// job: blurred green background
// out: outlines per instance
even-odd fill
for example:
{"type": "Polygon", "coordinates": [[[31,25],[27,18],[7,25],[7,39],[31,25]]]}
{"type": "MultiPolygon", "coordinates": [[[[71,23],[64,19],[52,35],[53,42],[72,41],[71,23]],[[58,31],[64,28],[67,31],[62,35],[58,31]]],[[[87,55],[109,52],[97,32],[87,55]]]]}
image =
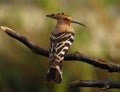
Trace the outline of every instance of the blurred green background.
{"type": "MultiPolygon", "coordinates": [[[[72,24],[72,25],[76,31],[76,37],[74,43],[71,48],[70,53],[78,51],[82,52],[90,56],[100,58],[111,61],[115,63],[120,63],[120,0],[0,0],[0,25],[4,25],[9,27],[26,36],[33,42],[37,44],[44,49],[48,49],[49,43],[49,35],[56,23],[55,21],[46,17],[45,15],[48,14],[63,12],[71,16],[75,20],[81,22],[87,26],[87,28],[84,28],[77,25],[72,24]]],[[[6,35],[4,32],[0,31],[0,92],[120,92],[120,90],[116,89],[112,89],[106,90],[95,88],[70,88],[69,85],[71,81],[79,79],[82,80],[111,80],[115,81],[120,80],[120,73],[109,73],[108,71],[97,68],[85,63],[81,62],[63,62],[63,80],[61,84],[57,84],[53,83],[47,84],[45,82],[45,78],[48,66],[48,58],[35,54],[29,50],[26,46],[15,40],[6,35]]]]}

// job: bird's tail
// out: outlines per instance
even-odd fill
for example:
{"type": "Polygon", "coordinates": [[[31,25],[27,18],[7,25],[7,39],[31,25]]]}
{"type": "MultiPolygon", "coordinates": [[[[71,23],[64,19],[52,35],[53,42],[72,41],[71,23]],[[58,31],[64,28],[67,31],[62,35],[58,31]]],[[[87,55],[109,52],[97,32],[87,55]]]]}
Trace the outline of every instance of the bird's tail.
{"type": "Polygon", "coordinates": [[[59,66],[57,64],[56,67],[50,67],[47,74],[46,79],[47,82],[53,81],[57,83],[60,83],[62,80],[62,72],[59,66]]]}

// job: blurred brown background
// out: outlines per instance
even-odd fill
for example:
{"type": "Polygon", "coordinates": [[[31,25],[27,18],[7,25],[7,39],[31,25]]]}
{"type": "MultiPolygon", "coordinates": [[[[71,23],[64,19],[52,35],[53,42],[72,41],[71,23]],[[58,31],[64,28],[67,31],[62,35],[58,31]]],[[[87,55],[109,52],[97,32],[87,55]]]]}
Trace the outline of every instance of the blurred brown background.
{"type": "MultiPolygon", "coordinates": [[[[37,44],[44,49],[48,49],[49,43],[49,35],[51,31],[55,25],[55,21],[46,17],[45,15],[48,14],[63,12],[71,16],[75,20],[81,22],[87,26],[87,28],[84,28],[77,25],[72,24],[72,25],[76,31],[76,37],[71,49],[70,52],[80,51],[90,56],[100,58],[111,61],[115,63],[120,63],[120,0],[0,0],[0,25],[4,25],[9,27],[26,36],[33,42],[37,44]]],[[[109,73],[108,71],[93,67],[94,66],[81,62],[63,62],[63,82],[60,84],[53,84],[55,83],[46,84],[44,79],[47,71],[48,65],[48,58],[38,55],[37,55],[32,52],[25,46],[19,42],[7,36],[4,32],[0,31],[0,92],[120,92],[120,90],[116,89],[103,90],[96,88],[69,88],[69,83],[74,80],[78,79],[83,80],[111,80],[115,81],[120,80],[120,73],[109,73]]]]}

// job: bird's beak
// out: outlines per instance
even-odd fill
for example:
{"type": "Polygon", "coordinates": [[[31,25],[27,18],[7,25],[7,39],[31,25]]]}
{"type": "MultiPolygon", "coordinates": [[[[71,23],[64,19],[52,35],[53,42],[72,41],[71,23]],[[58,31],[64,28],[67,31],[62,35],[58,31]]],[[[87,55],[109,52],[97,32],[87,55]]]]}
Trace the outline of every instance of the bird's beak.
{"type": "Polygon", "coordinates": [[[71,19],[71,23],[75,23],[83,26],[85,27],[87,26],[79,22],[72,20],[71,19]]]}

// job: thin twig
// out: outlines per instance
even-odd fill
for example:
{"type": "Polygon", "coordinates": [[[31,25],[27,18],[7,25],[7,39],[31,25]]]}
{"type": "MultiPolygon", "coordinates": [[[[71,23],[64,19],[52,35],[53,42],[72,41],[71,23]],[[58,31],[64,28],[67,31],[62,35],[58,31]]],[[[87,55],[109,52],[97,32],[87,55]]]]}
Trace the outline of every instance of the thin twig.
{"type": "Polygon", "coordinates": [[[94,87],[106,89],[115,88],[119,88],[120,90],[120,81],[114,81],[113,83],[113,81],[99,80],[77,80],[72,82],[71,81],[70,87],[94,87]]]}

